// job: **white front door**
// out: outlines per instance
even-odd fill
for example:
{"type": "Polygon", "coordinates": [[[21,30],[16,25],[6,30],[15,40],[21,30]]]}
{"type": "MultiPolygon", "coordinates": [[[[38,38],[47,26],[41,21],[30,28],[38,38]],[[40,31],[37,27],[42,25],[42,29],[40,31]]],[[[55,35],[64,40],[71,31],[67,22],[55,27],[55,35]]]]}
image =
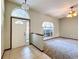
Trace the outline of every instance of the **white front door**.
{"type": "Polygon", "coordinates": [[[28,22],[29,23],[27,20],[23,20],[14,18],[12,18],[12,48],[15,48],[20,47],[26,45],[30,44],[29,43],[29,29],[26,28],[29,28],[28,22]],[[28,32],[28,33],[27,34],[27,32],[28,32]],[[27,40],[27,38],[28,38],[28,39],[27,40]],[[27,41],[27,42],[26,43],[26,41],[27,41]]]}

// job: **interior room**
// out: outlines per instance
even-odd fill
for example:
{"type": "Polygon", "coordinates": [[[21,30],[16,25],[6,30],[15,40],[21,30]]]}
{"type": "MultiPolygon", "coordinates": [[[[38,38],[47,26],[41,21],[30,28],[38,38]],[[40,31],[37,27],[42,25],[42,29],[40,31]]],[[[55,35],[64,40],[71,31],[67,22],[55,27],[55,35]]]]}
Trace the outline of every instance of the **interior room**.
{"type": "Polygon", "coordinates": [[[1,59],[78,59],[78,0],[1,0],[1,59]]]}

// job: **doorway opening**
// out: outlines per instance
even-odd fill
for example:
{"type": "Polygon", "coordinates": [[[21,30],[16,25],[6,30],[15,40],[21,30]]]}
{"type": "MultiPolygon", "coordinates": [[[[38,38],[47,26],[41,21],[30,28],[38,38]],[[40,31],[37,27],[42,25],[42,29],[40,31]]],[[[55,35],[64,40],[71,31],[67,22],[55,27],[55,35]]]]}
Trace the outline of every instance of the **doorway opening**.
{"type": "Polygon", "coordinates": [[[29,45],[29,39],[30,33],[29,35],[30,29],[29,31],[30,26],[29,22],[30,24],[30,19],[28,14],[25,10],[21,9],[16,9],[12,11],[10,23],[10,47],[11,49],[23,46],[28,45],[29,45]]]}

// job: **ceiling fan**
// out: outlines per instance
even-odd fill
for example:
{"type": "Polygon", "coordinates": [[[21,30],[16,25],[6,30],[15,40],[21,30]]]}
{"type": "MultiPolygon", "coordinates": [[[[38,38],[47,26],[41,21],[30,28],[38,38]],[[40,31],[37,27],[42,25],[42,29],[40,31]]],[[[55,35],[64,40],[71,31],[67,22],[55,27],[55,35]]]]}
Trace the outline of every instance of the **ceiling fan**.
{"type": "Polygon", "coordinates": [[[72,6],[71,5],[70,10],[67,16],[68,17],[72,17],[77,16],[77,11],[73,9],[78,6],[76,5],[78,4],[72,6]]]}

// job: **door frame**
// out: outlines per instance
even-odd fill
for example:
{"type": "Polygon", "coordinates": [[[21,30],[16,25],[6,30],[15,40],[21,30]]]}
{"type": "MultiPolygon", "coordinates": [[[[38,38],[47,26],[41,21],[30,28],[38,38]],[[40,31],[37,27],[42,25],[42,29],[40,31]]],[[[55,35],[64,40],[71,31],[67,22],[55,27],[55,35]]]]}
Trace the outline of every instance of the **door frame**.
{"type": "Polygon", "coordinates": [[[29,45],[30,43],[30,39],[31,33],[30,35],[31,31],[30,29],[31,29],[30,19],[23,18],[19,17],[15,17],[11,16],[10,19],[10,49],[12,49],[12,18],[24,20],[28,20],[29,22],[29,45]]]}

